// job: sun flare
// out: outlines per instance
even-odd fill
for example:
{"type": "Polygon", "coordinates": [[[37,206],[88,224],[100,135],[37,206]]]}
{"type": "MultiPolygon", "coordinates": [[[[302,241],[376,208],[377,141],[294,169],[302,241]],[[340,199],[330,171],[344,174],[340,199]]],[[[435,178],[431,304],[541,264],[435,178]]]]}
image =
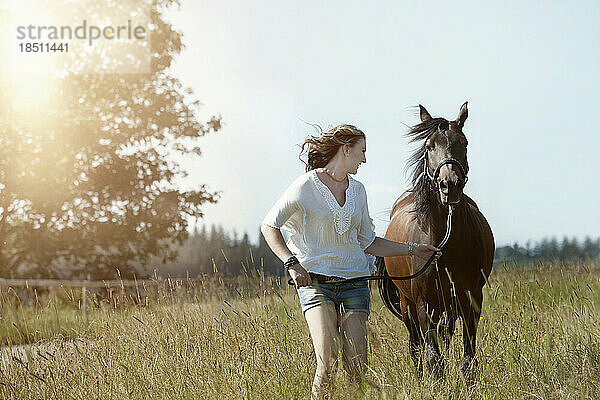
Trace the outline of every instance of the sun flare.
{"type": "Polygon", "coordinates": [[[2,26],[2,58],[4,62],[2,68],[2,89],[9,100],[10,108],[22,112],[28,110],[35,110],[54,98],[57,102],[56,91],[52,90],[54,79],[60,71],[60,61],[56,54],[48,52],[36,52],[26,51],[27,46],[24,42],[17,39],[16,32],[19,25],[34,23],[44,23],[53,16],[44,8],[34,7],[31,1],[13,1],[6,2],[1,10],[2,26]]]}

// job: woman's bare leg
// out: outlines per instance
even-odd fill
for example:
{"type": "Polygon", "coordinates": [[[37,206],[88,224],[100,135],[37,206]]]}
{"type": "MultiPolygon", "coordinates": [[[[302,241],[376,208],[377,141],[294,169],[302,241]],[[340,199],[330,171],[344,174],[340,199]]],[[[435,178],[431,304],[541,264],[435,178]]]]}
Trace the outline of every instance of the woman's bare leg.
{"type": "Polygon", "coordinates": [[[366,324],[368,316],[367,312],[357,311],[347,311],[342,314],[341,319],[342,353],[343,354],[344,368],[352,379],[360,379],[367,364],[367,335],[366,324]]]}
{"type": "Polygon", "coordinates": [[[311,399],[319,399],[329,390],[332,378],[336,370],[339,345],[339,338],[337,318],[337,314],[334,304],[324,303],[321,305],[310,309],[306,311],[305,315],[313,342],[314,347],[317,360],[317,367],[313,383],[312,390],[311,399]]]}

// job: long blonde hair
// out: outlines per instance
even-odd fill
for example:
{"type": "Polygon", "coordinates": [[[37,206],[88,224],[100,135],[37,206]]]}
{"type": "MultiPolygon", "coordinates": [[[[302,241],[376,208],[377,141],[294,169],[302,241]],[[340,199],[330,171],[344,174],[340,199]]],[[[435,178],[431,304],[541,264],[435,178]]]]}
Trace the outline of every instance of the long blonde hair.
{"type": "Polygon", "coordinates": [[[318,125],[314,125],[321,133],[317,136],[310,136],[303,142],[299,156],[300,160],[306,165],[306,172],[318,168],[324,167],[337,153],[340,146],[347,144],[351,146],[357,143],[361,138],[366,140],[365,134],[353,125],[346,124],[342,124],[323,132],[318,125]],[[306,151],[308,162],[304,162],[301,157],[306,151]]]}

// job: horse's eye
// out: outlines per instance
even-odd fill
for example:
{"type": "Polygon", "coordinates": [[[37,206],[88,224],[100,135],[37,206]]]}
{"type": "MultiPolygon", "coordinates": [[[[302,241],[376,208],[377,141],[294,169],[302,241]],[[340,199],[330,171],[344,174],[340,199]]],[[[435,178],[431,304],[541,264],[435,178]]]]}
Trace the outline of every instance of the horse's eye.
{"type": "Polygon", "coordinates": [[[432,151],[434,149],[433,145],[427,144],[426,146],[426,150],[428,151],[432,151]]]}

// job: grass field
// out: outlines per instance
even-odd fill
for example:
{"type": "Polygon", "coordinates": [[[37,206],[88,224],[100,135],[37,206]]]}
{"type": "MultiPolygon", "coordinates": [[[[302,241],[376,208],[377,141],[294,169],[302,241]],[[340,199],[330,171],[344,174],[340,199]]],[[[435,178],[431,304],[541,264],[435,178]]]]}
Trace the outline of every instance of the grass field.
{"type": "MultiPolygon", "coordinates": [[[[79,301],[74,295],[53,295],[39,300],[35,306],[22,306],[3,290],[0,338],[4,347],[0,378],[0,398],[123,399],[308,398],[316,363],[308,330],[295,291],[288,288],[280,289],[260,282],[254,287],[243,287],[239,291],[217,290],[194,295],[183,288],[175,292],[152,294],[144,306],[90,308],[87,323],[78,309],[79,301]]],[[[478,377],[474,386],[468,388],[461,375],[458,361],[462,352],[461,326],[457,326],[452,345],[446,353],[448,367],[443,382],[427,378],[418,382],[407,351],[407,334],[403,325],[384,308],[376,289],[372,289],[372,304],[369,322],[369,369],[362,385],[350,383],[340,367],[332,397],[340,399],[369,398],[448,398],[505,399],[509,398],[562,399],[600,398],[600,269],[575,266],[494,271],[485,290],[483,315],[478,332],[478,377]]]]}

